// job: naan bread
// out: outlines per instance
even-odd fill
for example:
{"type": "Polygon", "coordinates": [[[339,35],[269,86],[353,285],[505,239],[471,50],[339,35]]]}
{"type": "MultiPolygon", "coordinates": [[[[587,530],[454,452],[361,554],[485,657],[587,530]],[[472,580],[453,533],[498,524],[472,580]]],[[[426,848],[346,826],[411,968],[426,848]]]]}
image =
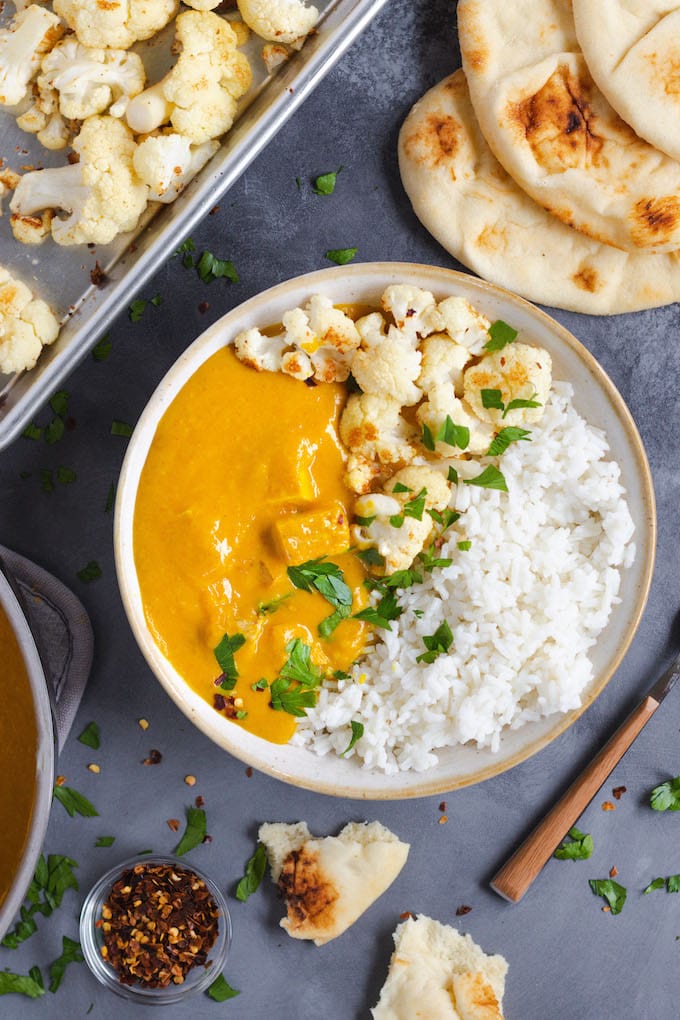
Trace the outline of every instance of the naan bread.
{"type": "Polygon", "coordinates": [[[305,822],[293,824],[269,823],[260,826],[259,839],[266,848],[273,881],[277,883],[286,901],[288,915],[280,923],[292,938],[314,940],[315,945],[320,946],[341,934],[390,886],[405,864],[410,847],[379,823],[350,823],[335,837],[312,837],[305,822]]]}
{"type": "Polygon", "coordinates": [[[577,37],[593,78],[602,92],[621,117],[631,125],[640,136],[675,159],[680,161],[680,3],[669,0],[572,0],[577,37]]]}
{"type": "Polygon", "coordinates": [[[411,111],[400,132],[399,159],[403,183],[417,216],[433,236],[458,260],[484,278],[539,303],[591,314],[615,314],[659,306],[680,300],[680,252],[660,255],[630,254],[599,243],[569,228],[534,202],[501,167],[487,145],[475,120],[463,71],[459,71],[430,90],[411,111]]]}
{"type": "Polygon", "coordinates": [[[502,1005],[507,963],[501,955],[488,956],[466,935],[421,914],[417,919],[410,919],[398,926],[394,934],[395,948],[377,1006],[372,1011],[373,1020],[494,1020],[503,1020],[502,1005]]]}
{"type": "Polygon", "coordinates": [[[485,138],[502,165],[531,197],[563,222],[600,241],[631,251],[662,252],[680,248],[680,165],[642,140],[613,110],[591,78],[577,43],[570,0],[459,0],[458,19],[463,65],[468,79],[472,103],[485,138]]]}

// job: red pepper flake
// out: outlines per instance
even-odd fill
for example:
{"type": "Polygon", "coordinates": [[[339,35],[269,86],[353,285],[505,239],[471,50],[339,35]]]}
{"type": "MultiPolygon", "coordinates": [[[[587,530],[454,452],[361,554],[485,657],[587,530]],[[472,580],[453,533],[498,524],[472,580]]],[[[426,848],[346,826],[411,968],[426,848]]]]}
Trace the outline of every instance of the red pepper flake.
{"type": "Polygon", "coordinates": [[[219,694],[215,694],[213,701],[214,708],[219,711],[225,710],[226,706],[226,700],[224,696],[219,694]]]}
{"type": "Polygon", "coordinates": [[[620,800],[622,795],[627,792],[627,786],[618,786],[612,790],[613,795],[616,800],[620,800]]]}
{"type": "Polygon", "coordinates": [[[207,834],[203,838],[202,842],[203,844],[210,843],[213,841],[213,837],[211,835],[207,834]]]}
{"type": "Polygon", "coordinates": [[[401,913],[399,916],[400,920],[404,921],[410,918],[414,918],[414,915],[409,911],[408,911],[401,913]]]}
{"type": "Polygon", "coordinates": [[[63,786],[66,781],[66,777],[63,775],[58,775],[55,780],[55,785],[59,787],[63,786]]]}
{"type": "Polygon", "coordinates": [[[611,878],[615,878],[618,874],[618,870],[616,866],[612,866],[612,867],[609,872],[609,877],[611,878]]]}
{"type": "Polygon", "coordinates": [[[205,803],[203,796],[199,795],[195,798],[195,804],[196,808],[203,808],[205,803]]]}
{"type": "Polygon", "coordinates": [[[142,761],[145,766],[149,766],[159,764],[162,760],[162,756],[161,752],[157,749],[152,748],[147,758],[142,761]]]}
{"type": "Polygon", "coordinates": [[[609,913],[611,912],[611,907],[608,905],[606,905],[601,908],[602,912],[609,913]]]}
{"type": "Polygon", "coordinates": [[[253,768],[249,766],[245,769],[245,773],[248,778],[251,778],[253,774],[253,768]]]}
{"type": "Polygon", "coordinates": [[[114,883],[102,908],[101,916],[104,944],[101,948],[101,955],[117,972],[120,983],[124,985],[138,984],[151,988],[182,984],[192,967],[205,965],[218,933],[219,911],[211,894],[202,879],[190,870],[166,863],[140,864],[124,871],[114,883]]]}
{"type": "Polygon", "coordinates": [[[472,907],[468,905],[460,905],[456,910],[456,916],[464,916],[468,914],[472,911],[472,907]]]}
{"type": "Polygon", "coordinates": [[[221,205],[217,204],[213,206],[209,212],[209,215],[212,216],[216,214],[219,210],[221,205]]]}
{"type": "Polygon", "coordinates": [[[200,314],[205,314],[209,310],[210,306],[209,302],[203,300],[198,306],[198,310],[200,314]]]}
{"type": "Polygon", "coordinates": [[[173,832],[177,832],[179,828],[180,822],[178,819],[172,818],[167,820],[167,825],[173,832]]]}
{"type": "Polygon", "coordinates": [[[106,279],[106,275],[101,266],[98,260],[97,260],[94,267],[90,272],[90,277],[91,281],[94,286],[101,286],[106,279]]]}
{"type": "Polygon", "coordinates": [[[601,806],[603,811],[615,811],[615,805],[610,801],[605,801],[601,806]]]}
{"type": "Polygon", "coordinates": [[[442,801],[439,805],[439,811],[442,812],[446,812],[447,804],[446,806],[446,801],[442,801]]]}

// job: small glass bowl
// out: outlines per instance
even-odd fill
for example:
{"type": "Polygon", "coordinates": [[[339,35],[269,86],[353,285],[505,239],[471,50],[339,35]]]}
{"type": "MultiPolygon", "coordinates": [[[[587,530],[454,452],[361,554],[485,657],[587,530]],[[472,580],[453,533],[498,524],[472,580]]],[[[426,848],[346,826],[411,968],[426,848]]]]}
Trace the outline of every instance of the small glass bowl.
{"type": "Polygon", "coordinates": [[[159,855],[143,855],[124,860],[104,874],[92,888],[84,901],[80,917],[80,940],[85,960],[94,976],[106,987],[126,999],[153,1005],[169,1005],[181,1002],[190,995],[206,990],[221,973],[229,953],[232,937],[232,924],[225,897],[216,885],[208,876],[193,865],[171,856],[159,855]],[[196,966],[189,970],[182,985],[172,983],[165,987],[149,987],[139,983],[127,985],[120,982],[118,971],[101,956],[101,948],[104,944],[103,932],[95,923],[101,919],[102,907],[108,896],[113,885],[124,871],[137,865],[147,865],[151,864],[168,864],[192,873],[203,880],[215,901],[218,911],[218,934],[209,954],[209,960],[206,965],[196,966]]]}

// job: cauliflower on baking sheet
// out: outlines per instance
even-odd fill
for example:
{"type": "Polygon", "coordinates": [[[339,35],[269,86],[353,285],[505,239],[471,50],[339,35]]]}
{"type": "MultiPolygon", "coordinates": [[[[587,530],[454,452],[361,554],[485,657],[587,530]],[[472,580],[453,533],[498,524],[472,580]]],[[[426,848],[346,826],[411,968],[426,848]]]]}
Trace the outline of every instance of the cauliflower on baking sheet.
{"type": "Polygon", "coordinates": [[[59,334],[59,323],[50,308],[42,299],[36,298],[27,286],[13,277],[7,269],[0,267],[0,374],[13,374],[33,367],[43,347],[54,342],[59,334]]]}
{"type": "Polygon", "coordinates": [[[137,147],[133,156],[133,166],[140,180],[149,186],[149,200],[165,203],[171,203],[214,154],[220,146],[217,140],[210,140],[200,145],[192,145],[189,139],[177,133],[170,133],[146,138],[137,147]]]}
{"type": "Polygon", "coordinates": [[[108,110],[114,116],[122,116],[130,99],[142,91],[146,80],[144,66],[138,54],[122,49],[87,47],[70,36],[60,41],[43,59],[37,83],[40,93],[55,90],[58,94],[59,110],[65,118],[81,120],[108,110]]]}
{"type": "Polygon", "coordinates": [[[148,134],[169,121],[177,132],[186,136],[193,144],[198,145],[222,135],[232,126],[237,106],[237,101],[250,87],[252,74],[248,59],[237,49],[238,41],[236,34],[228,22],[209,11],[186,11],[178,16],[175,23],[175,43],[181,50],[174,66],[163,79],[131,100],[126,111],[127,123],[136,134],[148,134]]]}
{"type": "Polygon", "coordinates": [[[0,106],[15,106],[26,96],[31,82],[38,72],[42,58],[56,44],[63,34],[64,28],[57,16],[46,9],[34,3],[18,11],[7,29],[0,29],[0,106]]]}
{"type": "Polygon", "coordinates": [[[318,8],[307,4],[305,0],[237,0],[240,14],[246,24],[260,37],[271,42],[291,43],[308,34],[315,26],[319,18],[318,8]]]}
{"type": "Polygon", "coordinates": [[[520,425],[539,421],[543,415],[552,380],[552,360],[547,350],[516,342],[487,355],[478,363],[466,369],[464,375],[464,396],[476,416],[482,420],[497,425],[520,425]]]}
{"type": "Polygon", "coordinates": [[[137,41],[149,39],[167,25],[175,15],[179,7],[179,0],[53,0],[54,10],[75,33],[79,41],[88,47],[128,49],[137,41]]]}
{"type": "Polygon", "coordinates": [[[20,178],[10,205],[12,212],[24,217],[48,209],[68,213],[66,219],[55,215],[52,221],[52,236],[58,244],[65,245],[84,243],[108,243],[119,233],[133,229],[146,206],[149,189],[137,176],[132,162],[136,146],[131,133],[122,121],[108,116],[97,116],[86,119],[72,146],[81,157],[78,163],[26,173],[20,178]]]}

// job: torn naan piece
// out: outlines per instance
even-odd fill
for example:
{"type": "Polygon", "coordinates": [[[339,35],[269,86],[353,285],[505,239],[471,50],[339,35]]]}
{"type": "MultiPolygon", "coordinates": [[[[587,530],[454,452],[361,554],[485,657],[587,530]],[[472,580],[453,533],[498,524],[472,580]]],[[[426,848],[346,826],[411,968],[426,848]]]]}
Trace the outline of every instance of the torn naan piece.
{"type": "Polygon", "coordinates": [[[394,936],[395,949],[390,962],[389,972],[376,1007],[371,1012],[375,1020],[503,1020],[502,1006],[507,963],[501,955],[488,956],[469,936],[421,914],[417,919],[410,918],[396,929],[394,936]]]}
{"type": "Polygon", "coordinates": [[[318,947],[345,932],[393,882],[405,864],[410,847],[378,822],[347,824],[336,837],[313,837],[304,821],[296,824],[266,823],[260,827],[258,838],[265,847],[271,871],[272,881],[276,882],[286,901],[287,915],[280,923],[292,938],[312,939],[318,947]]]}
{"type": "Polygon", "coordinates": [[[615,112],[592,80],[576,38],[571,0],[460,0],[457,10],[461,50],[473,107],[483,133],[496,157],[522,189],[557,218],[599,241],[630,251],[665,252],[680,248],[680,164],[643,141],[615,112]]]}
{"type": "Polygon", "coordinates": [[[675,159],[680,161],[680,3],[667,0],[573,0],[573,10],[577,37],[593,78],[604,95],[619,114],[641,137],[675,159]]]}
{"type": "Polygon", "coordinates": [[[599,243],[565,225],[533,201],[502,168],[484,140],[473,111],[464,72],[460,70],[431,89],[413,108],[400,131],[399,160],[403,184],[416,214],[428,231],[459,261],[485,279],[541,304],[592,314],[616,314],[660,306],[680,300],[680,252],[661,254],[628,253],[599,243]]]}

